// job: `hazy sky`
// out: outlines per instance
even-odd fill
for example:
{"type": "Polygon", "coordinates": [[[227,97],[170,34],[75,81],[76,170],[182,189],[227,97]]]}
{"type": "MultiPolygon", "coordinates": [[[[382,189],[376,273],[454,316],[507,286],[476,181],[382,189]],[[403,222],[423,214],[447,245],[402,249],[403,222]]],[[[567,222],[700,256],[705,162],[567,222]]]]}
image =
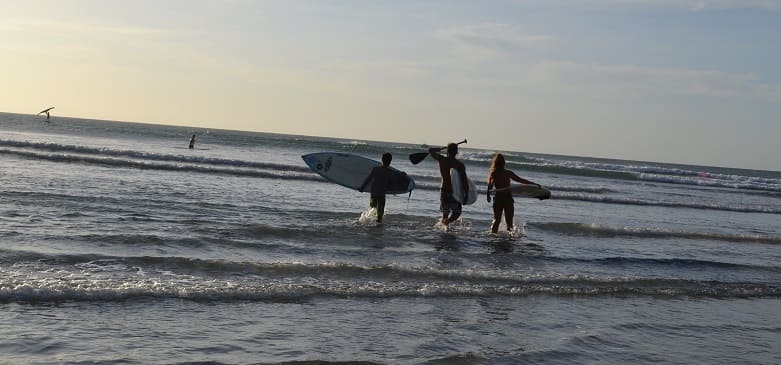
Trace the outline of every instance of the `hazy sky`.
{"type": "Polygon", "coordinates": [[[152,1],[24,1],[0,1],[0,111],[33,114],[46,107],[55,105],[54,115],[400,142],[438,144],[469,138],[468,147],[781,170],[781,0],[510,0],[482,1],[406,0],[152,1]]]}

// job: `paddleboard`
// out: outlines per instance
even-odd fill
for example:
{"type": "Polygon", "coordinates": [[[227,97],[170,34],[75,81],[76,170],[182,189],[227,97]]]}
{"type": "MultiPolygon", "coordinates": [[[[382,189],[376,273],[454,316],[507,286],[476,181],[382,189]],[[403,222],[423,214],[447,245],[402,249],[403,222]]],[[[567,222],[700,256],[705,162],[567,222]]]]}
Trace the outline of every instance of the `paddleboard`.
{"type": "Polygon", "coordinates": [[[467,205],[473,204],[477,199],[477,189],[475,185],[471,180],[467,178],[467,182],[469,187],[468,195],[465,200],[464,194],[464,190],[460,174],[459,174],[457,169],[451,168],[450,171],[452,190],[453,188],[453,196],[455,200],[462,204],[467,205]]]}
{"type": "MultiPolygon", "coordinates": [[[[327,180],[337,184],[357,191],[375,166],[382,166],[381,162],[353,154],[333,152],[322,152],[303,155],[302,158],[311,170],[317,173],[327,180]]],[[[387,194],[404,194],[412,191],[415,187],[414,181],[408,176],[402,172],[390,166],[390,170],[394,172],[391,184],[388,188],[387,194]]],[[[372,181],[369,181],[364,190],[369,191],[371,187],[372,181]]]]}
{"type": "Polygon", "coordinates": [[[514,196],[529,198],[534,198],[542,200],[549,199],[551,196],[551,192],[544,188],[533,185],[524,184],[520,185],[514,184],[510,188],[496,189],[489,191],[493,193],[504,191],[511,191],[514,196]]]}

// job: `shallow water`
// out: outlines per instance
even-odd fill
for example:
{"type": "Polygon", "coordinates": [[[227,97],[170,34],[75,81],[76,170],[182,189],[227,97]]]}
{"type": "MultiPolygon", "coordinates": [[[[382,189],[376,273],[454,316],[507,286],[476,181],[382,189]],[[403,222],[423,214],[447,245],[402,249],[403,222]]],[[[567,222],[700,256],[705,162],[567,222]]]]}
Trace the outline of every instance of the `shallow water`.
{"type": "MultiPolygon", "coordinates": [[[[464,219],[446,230],[437,226],[438,172],[430,159],[413,166],[404,157],[421,149],[410,145],[59,118],[48,125],[30,116],[0,113],[0,359],[10,363],[182,363],[204,361],[232,364],[310,361],[420,364],[611,363],[779,363],[781,276],[781,173],[773,172],[506,152],[511,170],[553,191],[551,200],[516,199],[515,233],[488,234],[492,210],[483,197],[464,210],[464,219]],[[300,155],[322,151],[343,151],[377,159],[385,150],[394,153],[393,166],[407,172],[419,186],[410,196],[389,197],[382,226],[360,216],[367,212],[368,196],[324,181],[305,166],[300,155]],[[185,149],[191,132],[199,132],[198,151],[185,149]]],[[[461,149],[470,177],[483,189],[492,151],[461,149]]]]}

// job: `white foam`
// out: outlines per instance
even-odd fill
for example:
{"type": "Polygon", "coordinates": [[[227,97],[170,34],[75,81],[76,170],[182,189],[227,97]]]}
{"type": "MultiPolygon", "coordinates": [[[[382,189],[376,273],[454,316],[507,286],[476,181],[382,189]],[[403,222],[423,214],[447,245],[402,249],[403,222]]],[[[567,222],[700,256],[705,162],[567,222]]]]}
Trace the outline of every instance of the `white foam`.
{"type": "Polygon", "coordinates": [[[358,224],[364,226],[373,226],[377,225],[377,209],[370,206],[366,211],[362,212],[358,220],[358,224]]]}

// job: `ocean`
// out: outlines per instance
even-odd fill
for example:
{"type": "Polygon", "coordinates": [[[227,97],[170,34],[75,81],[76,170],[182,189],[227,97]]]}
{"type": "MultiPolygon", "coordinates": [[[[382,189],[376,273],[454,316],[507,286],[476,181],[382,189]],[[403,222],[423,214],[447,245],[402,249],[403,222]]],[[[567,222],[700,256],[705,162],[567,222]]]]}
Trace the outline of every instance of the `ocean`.
{"type": "MultiPolygon", "coordinates": [[[[475,204],[464,207],[463,218],[446,230],[436,225],[439,217],[438,169],[430,158],[415,166],[406,157],[423,149],[419,145],[54,117],[49,124],[34,115],[0,113],[0,363],[6,364],[566,364],[704,364],[781,364],[781,172],[605,159],[505,151],[509,169],[552,190],[551,200],[515,199],[516,232],[490,234],[491,208],[483,193],[475,204]],[[348,152],[378,160],[383,152],[393,153],[393,166],[408,173],[418,185],[409,195],[388,196],[383,225],[366,218],[369,196],[326,181],[306,167],[300,155],[324,151],[348,152]],[[187,149],[190,133],[198,133],[196,150],[187,149]]],[[[472,149],[467,143],[458,154],[471,178],[483,192],[493,150],[472,149]]]]}

